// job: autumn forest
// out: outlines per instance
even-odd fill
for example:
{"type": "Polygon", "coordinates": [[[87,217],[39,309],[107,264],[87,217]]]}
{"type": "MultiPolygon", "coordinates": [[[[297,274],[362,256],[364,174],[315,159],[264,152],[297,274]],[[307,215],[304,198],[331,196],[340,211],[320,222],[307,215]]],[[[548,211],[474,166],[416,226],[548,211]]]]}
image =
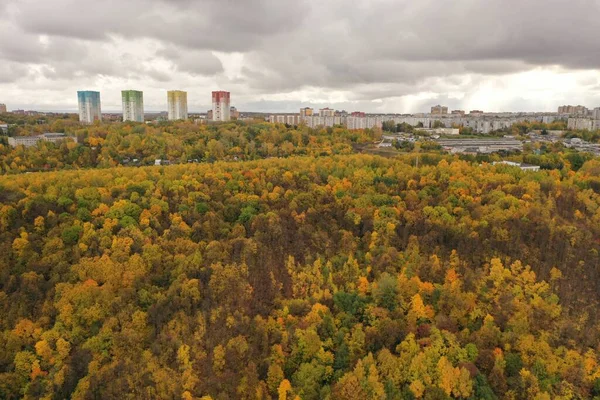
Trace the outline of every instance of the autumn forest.
{"type": "Polygon", "coordinates": [[[566,154],[531,155],[556,160],[559,166],[536,172],[433,152],[418,155],[407,153],[390,158],[354,153],[353,145],[375,141],[380,132],[335,128],[318,132],[280,126],[232,124],[226,131],[186,124],[170,127],[124,126],[79,128],[66,122],[56,129],[80,136],[87,145],[65,144],[13,149],[0,145],[0,387],[1,399],[262,399],[285,400],[350,399],[600,399],[600,161],[587,156],[576,166],[566,154]],[[159,156],[180,162],[169,166],[144,166],[159,156]],[[123,166],[124,160],[140,159],[140,166],[123,166]]]}

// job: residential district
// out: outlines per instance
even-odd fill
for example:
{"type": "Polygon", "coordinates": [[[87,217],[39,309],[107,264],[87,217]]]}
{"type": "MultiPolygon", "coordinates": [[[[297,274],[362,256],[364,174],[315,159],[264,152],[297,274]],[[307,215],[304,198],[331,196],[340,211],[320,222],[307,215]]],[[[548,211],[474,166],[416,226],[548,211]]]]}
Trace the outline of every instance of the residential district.
{"type": "MultiPolygon", "coordinates": [[[[231,93],[226,91],[212,91],[212,108],[205,113],[189,114],[188,109],[188,94],[184,90],[167,91],[167,111],[159,113],[144,113],[143,91],[125,90],[121,93],[122,103],[122,114],[103,114],[101,108],[100,91],[79,91],[77,95],[80,120],[82,124],[93,124],[104,119],[152,123],[152,121],[193,119],[197,123],[225,122],[232,120],[250,120],[263,119],[268,122],[292,125],[305,125],[311,128],[343,126],[350,130],[382,128],[388,125],[413,127],[418,134],[401,132],[384,135],[379,147],[391,147],[394,141],[417,141],[419,136],[425,133],[445,150],[454,153],[470,154],[521,151],[527,142],[563,143],[567,147],[600,155],[600,145],[589,143],[577,138],[569,139],[563,137],[564,131],[550,131],[543,135],[531,134],[525,140],[512,137],[458,138],[460,131],[466,128],[473,134],[486,134],[505,129],[522,122],[536,122],[548,124],[558,121],[566,121],[568,130],[600,130],[600,107],[589,109],[583,106],[560,106],[557,112],[521,112],[489,113],[479,110],[466,111],[462,110],[449,110],[447,106],[438,105],[431,107],[430,113],[404,114],[368,114],[360,111],[350,112],[335,110],[327,107],[316,110],[309,107],[301,108],[298,113],[265,114],[261,113],[241,113],[231,105],[231,93]]],[[[11,137],[8,142],[12,146],[33,146],[39,141],[56,141],[70,139],[63,134],[46,133],[35,137],[11,137]]],[[[14,110],[14,114],[33,115],[40,113],[34,111],[14,110]]],[[[8,112],[5,104],[0,104],[0,114],[8,112]]],[[[8,127],[0,124],[0,132],[8,127]]]]}

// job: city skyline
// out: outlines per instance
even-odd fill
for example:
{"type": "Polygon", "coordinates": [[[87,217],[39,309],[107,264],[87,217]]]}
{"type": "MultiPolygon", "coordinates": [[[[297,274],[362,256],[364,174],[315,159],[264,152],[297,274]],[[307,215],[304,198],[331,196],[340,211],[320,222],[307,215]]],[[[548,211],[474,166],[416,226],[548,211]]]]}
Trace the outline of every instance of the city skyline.
{"type": "MultiPolygon", "coordinates": [[[[145,110],[144,105],[144,92],[135,90],[121,90],[121,111],[113,110],[101,111],[100,91],[77,91],[78,113],[81,122],[90,124],[97,120],[102,120],[102,114],[122,114],[125,120],[143,121],[143,116],[147,114],[166,113],[169,120],[183,120],[188,118],[188,114],[203,114],[208,113],[212,116],[216,110],[218,117],[214,121],[230,121],[233,110],[239,116],[240,111],[230,103],[231,92],[225,91],[212,91],[212,106],[207,110],[188,110],[188,91],[176,90],[167,90],[167,109],[145,110]],[[225,115],[224,119],[221,115],[221,109],[225,115]],[[131,117],[135,114],[141,116],[131,117]]],[[[317,109],[304,103],[299,112],[291,110],[281,111],[271,111],[267,110],[242,112],[269,114],[296,114],[301,117],[314,115],[333,117],[340,111],[350,116],[365,115],[407,115],[472,116],[487,114],[517,113],[526,114],[538,113],[559,114],[585,117],[591,117],[596,120],[600,120],[600,107],[589,108],[582,105],[561,105],[557,107],[557,111],[505,111],[461,110],[438,104],[430,107],[429,111],[406,113],[396,111],[383,113],[372,113],[361,110],[350,110],[326,107],[317,109]]],[[[46,110],[37,110],[13,109],[7,108],[6,104],[0,103],[0,112],[46,112],[46,110]]],[[[61,112],[74,113],[70,110],[58,110],[61,112]]]]}
{"type": "MultiPolygon", "coordinates": [[[[191,93],[205,93],[216,87],[225,87],[233,93],[239,110],[274,112],[292,111],[303,105],[362,110],[369,112],[423,112],[433,104],[445,104],[452,109],[482,109],[496,111],[551,111],[567,103],[600,104],[599,43],[595,40],[600,29],[593,16],[600,10],[600,3],[583,0],[542,2],[531,0],[513,10],[500,0],[478,1],[459,0],[448,10],[429,0],[421,2],[359,1],[352,4],[333,0],[324,5],[315,0],[289,1],[257,0],[220,8],[211,1],[169,2],[162,0],[120,2],[49,0],[41,4],[32,0],[4,0],[0,6],[4,18],[0,33],[0,91],[12,109],[76,110],[70,95],[81,87],[103,92],[103,107],[110,111],[120,109],[119,89],[125,87],[143,87],[146,111],[164,110],[164,91],[177,86],[191,93]],[[578,30],[563,30],[568,25],[578,26],[578,30]],[[87,15],[83,21],[73,15],[87,15]]],[[[189,103],[189,110],[199,111],[211,108],[208,99],[197,98],[189,103]]]]}

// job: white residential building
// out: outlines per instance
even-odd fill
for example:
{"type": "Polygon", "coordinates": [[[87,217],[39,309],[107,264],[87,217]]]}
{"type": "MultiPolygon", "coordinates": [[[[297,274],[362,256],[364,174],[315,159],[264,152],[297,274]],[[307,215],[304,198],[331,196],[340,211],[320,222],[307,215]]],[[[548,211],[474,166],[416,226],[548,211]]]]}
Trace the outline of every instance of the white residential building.
{"type": "Polygon", "coordinates": [[[102,119],[100,93],[95,91],[77,91],[78,97],[79,116],[81,124],[92,124],[96,121],[101,121],[102,119]]]}
{"type": "Polygon", "coordinates": [[[144,122],[144,114],[143,91],[127,90],[122,92],[122,99],[123,117],[123,121],[127,121],[144,122]]]}
{"type": "Polygon", "coordinates": [[[212,91],[212,121],[220,121],[222,122],[230,120],[230,92],[222,91],[212,91]]]}

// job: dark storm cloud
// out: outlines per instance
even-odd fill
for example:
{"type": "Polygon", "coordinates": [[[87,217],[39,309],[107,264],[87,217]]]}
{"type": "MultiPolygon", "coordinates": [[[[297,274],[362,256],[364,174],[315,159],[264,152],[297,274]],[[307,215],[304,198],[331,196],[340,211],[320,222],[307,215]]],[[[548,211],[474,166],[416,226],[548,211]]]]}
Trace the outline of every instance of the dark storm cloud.
{"type": "Polygon", "coordinates": [[[108,39],[109,35],[119,35],[125,39],[139,37],[149,37],[187,47],[210,50],[243,51],[259,44],[263,37],[267,37],[288,31],[300,23],[309,9],[303,0],[291,2],[276,0],[246,0],[242,1],[222,0],[172,0],[49,0],[42,2],[38,0],[22,0],[19,4],[15,19],[25,32],[99,41],[108,39]]]}
{"type": "MultiPolygon", "coordinates": [[[[478,76],[495,77],[534,69],[540,66],[559,66],[565,69],[596,69],[600,63],[600,24],[596,22],[600,11],[600,0],[458,0],[451,2],[426,0],[226,0],[2,0],[0,4],[4,19],[0,26],[0,62],[12,65],[11,70],[40,66],[36,71],[49,79],[65,79],[70,76],[90,75],[150,80],[155,83],[177,82],[176,75],[184,73],[196,78],[211,77],[220,85],[237,89],[248,95],[283,93],[304,89],[338,90],[350,93],[349,98],[368,101],[422,92],[458,90],[472,84],[478,76]],[[226,73],[220,54],[243,53],[235,76],[226,73]],[[131,49],[131,46],[149,46],[141,49],[131,49]]],[[[4,81],[20,75],[9,72],[4,81]]]]}
{"type": "Polygon", "coordinates": [[[600,11],[600,2],[596,0],[578,0],[567,2],[560,0],[488,0],[484,1],[464,0],[447,4],[432,0],[408,1],[375,0],[363,3],[361,7],[343,6],[342,2],[329,2],[309,19],[312,27],[317,27],[318,33],[300,34],[278,37],[252,53],[253,61],[244,71],[253,86],[271,85],[278,89],[297,86],[302,82],[311,82],[306,79],[307,71],[314,71],[313,82],[330,87],[351,87],[356,84],[390,82],[415,82],[430,76],[445,76],[468,73],[495,75],[528,70],[540,65],[559,65],[569,68],[596,68],[600,63],[600,25],[595,21],[600,11]]]}

